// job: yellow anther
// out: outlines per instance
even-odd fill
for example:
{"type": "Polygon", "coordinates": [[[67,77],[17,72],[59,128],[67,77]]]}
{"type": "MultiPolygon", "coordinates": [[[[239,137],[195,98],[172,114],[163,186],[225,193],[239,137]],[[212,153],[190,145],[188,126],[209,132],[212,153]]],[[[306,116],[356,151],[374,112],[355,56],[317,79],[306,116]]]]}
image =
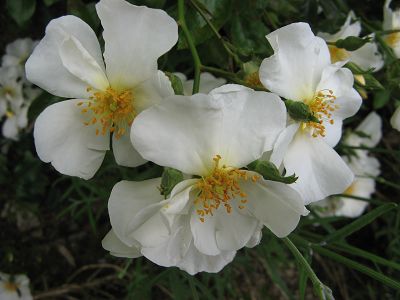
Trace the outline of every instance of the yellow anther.
{"type": "Polygon", "coordinates": [[[332,118],[332,112],[333,112],[340,107],[334,103],[336,99],[332,90],[322,90],[317,92],[316,96],[308,103],[310,109],[313,114],[318,120],[318,122],[309,121],[301,124],[301,129],[303,130],[310,129],[312,137],[316,137],[320,136],[325,137],[326,135],[326,129],[324,123],[326,121],[333,126],[334,122],[332,118]]]}
{"type": "Polygon", "coordinates": [[[101,129],[96,129],[96,135],[100,134],[104,135],[108,132],[114,132],[116,138],[119,139],[126,131],[132,123],[136,115],[136,111],[132,101],[134,101],[132,91],[130,90],[116,91],[110,87],[103,91],[95,91],[92,87],[88,87],[87,91],[92,93],[87,102],[80,102],[76,105],[81,106],[85,103],[85,107],[80,111],[85,114],[90,111],[95,115],[90,122],[84,122],[85,125],[94,124],[99,124],[101,129]]]}
{"type": "MultiPolygon", "coordinates": [[[[216,155],[213,159],[214,163],[214,167],[208,176],[202,177],[199,181],[196,186],[199,192],[197,197],[194,202],[197,207],[196,211],[199,216],[201,221],[205,222],[203,217],[208,215],[212,216],[214,211],[222,204],[228,214],[232,212],[231,200],[232,201],[239,198],[241,203],[244,204],[247,202],[247,194],[241,190],[239,182],[241,180],[247,181],[248,177],[246,171],[224,165],[220,166],[221,155],[216,155]]],[[[252,182],[256,182],[260,177],[255,175],[251,177],[252,182]]],[[[245,207],[241,204],[240,210],[245,207]]]]}
{"type": "Polygon", "coordinates": [[[328,46],[331,58],[331,62],[334,63],[341,61],[345,61],[346,60],[350,57],[350,53],[346,50],[342,48],[337,48],[337,47],[333,45],[330,45],[328,46]]]}

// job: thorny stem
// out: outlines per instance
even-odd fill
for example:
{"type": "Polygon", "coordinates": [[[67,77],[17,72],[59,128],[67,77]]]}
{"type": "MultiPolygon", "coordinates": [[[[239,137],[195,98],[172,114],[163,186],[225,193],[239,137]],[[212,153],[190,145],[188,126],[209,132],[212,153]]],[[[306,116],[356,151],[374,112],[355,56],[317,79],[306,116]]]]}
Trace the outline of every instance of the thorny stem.
{"type": "Polygon", "coordinates": [[[184,0],[178,0],[178,23],[182,29],[191,52],[194,63],[194,78],[193,89],[192,93],[194,94],[199,92],[200,78],[200,73],[201,61],[196,48],[192,37],[190,32],[187,27],[184,14],[185,10],[184,4],[184,0]]]}

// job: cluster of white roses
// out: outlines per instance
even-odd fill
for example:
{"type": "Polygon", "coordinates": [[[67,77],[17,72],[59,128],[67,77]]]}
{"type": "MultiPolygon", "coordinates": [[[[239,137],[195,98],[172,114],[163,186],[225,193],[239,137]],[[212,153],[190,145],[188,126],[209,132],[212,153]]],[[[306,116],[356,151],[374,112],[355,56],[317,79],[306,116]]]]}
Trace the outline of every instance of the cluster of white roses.
{"type": "Polygon", "coordinates": [[[2,132],[3,136],[10,139],[17,140],[20,130],[24,129],[28,124],[27,114],[30,105],[40,92],[40,89],[32,87],[32,84],[26,80],[24,65],[27,58],[28,58],[36,44],[37,43],[28,38],[23,39],[18,39],[6,46],[6,52],[2,59],[2,64],[0,68],[0,119],[5,118],[2,128],[2,132]]]}
{"type": "MultiPolygon", "coordinates": [[[[37,119],[34,132],[36,149],[41,160],[52,164],[60,173],[90,179],[100,167],[106,153],[111,147],[117,164],[133,168],[147,161],[182,172],[185,178],[168,193],[160,192],[161,177],[139,182],[120,181],[112,190],[108,206],[112,228],[103,241],[103,247],[115,256],[132,257],[144,256],[161,266],[176,266],[192,274],[202,271],[217,272],[233,259],[238,249],[256,246],[260,242],[262,227],[268,227],[277,237],[284,237],[294,230],[301,217],[309,214],[306,205],[363,184],[364,167],[372,158],[364,151],[357,151],[361,160],[354,161],[347,157],[340,157],[333,148],[341,140],[343,120],[355,114],[361,106],[361,97],[353,87],[354,77],[350,70],[342,67],[349,59],[368,68],[379,69],[384,63],[373,42],[351,53],[341,53],[313,34],[307,23],[294,23],[274,31],[266,36],[274,51],[272,56],[264,59],[259,70],[260,82],[271,92],[256,91],[240,85],[228,84],[207,74],[202,74],[202,93],[191,95],[191,81],[184,82],[185,95],[175,95],[168,78],[157,67],[157,59],[173,47],[179,37],[177,23],[163,11],[134,5],[122,0],[102,0],[95,6],[104,30],[105,49],[103,55],[95,33],[86,23],[74,16],[64,16],[50,22],[42,39],[26,63],[27,79],[54,95],[73,99],[53,104],[44,110],[37,119]],[[299,178],[291,185],[269,180],[247,166],[258,159],[268,160],[290,175],[295,173],[299,178]],[[293,112],[300,107],[308,114],[299,116],[293,112]]],[[[329,41],[360,33],[359,23],[350,24],[351,15],[337,35],[319,34],[329,41]]],[[[357,135],[348,138],[348,145],[375,145],[380,139],[373,129],[371,141],[363,142],[357,135]]],[[[356,130],[364,131],[373,115],[356,130]]],[[[378,165],[367,174],[377,175],[378,165]]]]}

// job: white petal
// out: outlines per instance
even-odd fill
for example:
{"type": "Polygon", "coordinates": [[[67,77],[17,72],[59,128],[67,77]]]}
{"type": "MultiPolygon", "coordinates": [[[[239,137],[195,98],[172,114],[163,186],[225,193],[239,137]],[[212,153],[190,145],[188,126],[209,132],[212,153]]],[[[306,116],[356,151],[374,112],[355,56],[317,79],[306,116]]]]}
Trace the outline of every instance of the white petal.
{"type": "Polygon", "coordinates": [[[267,35],[267,38],[271,45],[275,54],[268,58],[264,59],[260,67],[260,79],[264,86],[273,92],[285,98],[298,101],[302,101],[312,99],[321,76],[323,68],[330,63],[330,56],[328,48],[324,40],[314,36],[308,24],[304,23],[294,23],[283,27],[267,35]]]}
{"type": "Polygon", "coordinates": [[[376,43],[366,43],[365,45],[358,49],[352,52],[349,60],[355,63],[364,70],[368,70],[372,68],[374,69],[374,72],[379,71],[383,67],[384,63],[383,57],[379,52],[376,43]]]}
{"type": "Polygon", "coordinates": [[[371,112],[359,125],[355,130],[355,133],[350,134],[346,139],[345,142],[348,145],[357,147],[363,145],[367,147],[372,147],[376,146],[379,142],[382,136],[382,120],[380,116],[375,112],[371,112]],[[359,132],[366,134],[369,137],[362,137],[356,134],[359,132]]]}
{"type": "Polygon", "coordinates": [[[177,265],[180,269],[185,271],[192,275],[193,275],[199,272],[217,273],[228,264],[232,261],[236,254],[236,251],[222,251],[221,254],[214,256],[206,255],[198,251],[192,242],[185,256],[177,265]]]}
{"type": "Polygon", "coordinates": [[[192,203],[190,203],[190,193],[195,186],[199,179],[188,179],[179,183],[175,186],[171,192],[169,204],[162,210],[166,214],[188,214],[192,203]]]}
{"type": "Polygon", "coordinates": [[[200,252],[209,255],[217,255],[221,253],[221,251],[235,251],[244,247],[248,242],[258,227],[258,221],[250,216],[238,213],[238,204],[235,200],[231,202],[232,208],[231,213],[228,214],[222,205],[216,210],[214,211],[212,216],[204,216],[204,222],[200,222],[200,216],[196,213],[196,209],[193,210],[190,222],[191,229],[193,236],[195,246],[200,252]]]}
{"type": "Polygon", "coordinates": [[[51,162],[55,169],[63,174],[80,177],[86,179],[90,179],[98,169],[103,161],[106,150],[109,150],[109,135],[101,136],[103,135],[96,136],[94,126],[85,126],[83,122],[90,120],[90,113],[83,114],[78,104],[81,100],[76,99],[63,101],[49,106],[39,115],[36,121],[34,131],[34,135],[36,150],[41,160],[45,162],[51,162]]]}
{"type": "Polygon", "coordinates": [[[18,129],[17,118],[16,116],[12,116],[14,117],[7,118],[3,124],[2,131],[3,136],[9,139],[17,140],[18,138],[18,129]]]}
{"type": "Polygon", "coordinates": [[[132,236],[135,230],[138,228],[155,214],[158,212],[162,205],[163,198],[158,188],[161,183],[161,178],[156,178],[139,182],[127,181],[122,181],[116,184],[113,188],[109,199],[108,206],[111,224],[114,231],[120,240],[129,246],[134,245],[136,241],[132,236]]]}
{"type": "Polygon", "coordinates": [[[112,137],[112,143],[113,153],[116,161],[118,165],[129,167],[136,167],[146,163],[146,160],[142,158],[140,154],[134,148],[130,140],[129,132],[128,132],[117,139],[115,133],[112,137]]]}
{"type": "Polygon", "coordinates": [[[134,87],[134,105],[137,113],[139,113],[155,104],[159,104],[163,99],[168,97],[174,95],[174,91],[168,78],[162,71],[156,71],[150,78],[145,81],[134,87]]]}
{"type": "Polygon", "coordinates": [[[330,195],[342,193],[353,181],[354,175],[338,154],[320,138],[314,138],[306,134],[299,132],[290,145],[284,159],[284,164],[288,174],[295,174],[299,177],[292,187],[296,189],[302,196],[306,204],[323,199],[330,195]]]}
{"type": "Polygon", "coordinates": [[[356,19],[354,12],[350,11],[347,17],[345,22],[342,26],[339,31],[333,34],[331,34],[323,32],[318,33],[318,36],[322,38],[326,41],[332,42],[336,42],[337,40],[347,38],[345,37],[353,36],[357,37],[360,35],[361,29],[361,25],[359,21],[357,21],[351,24],[352,19],[356,19]]]}
{"type": "Polygon", "coordinates": [[[105,90],[109,85],[108,81],[103,71],[104,67],[100,66],[87,50],[84,47],[80,41],[72,36],[68,36],[61,44],[59,50],[59,55],[63,65],[69,72],[84,82],[89,86],[99,90],[105,90]]]}
{"type": "Polygon", "coordinates": [[[163,11],[158,9],[153,9],[142,6],[136,6],[121,0],[102,0],[95,6],[104,29],[103,35],[105,42],[105,49],[104,56],[106,63],[107,75],[113,87],[128,88],[133,86],[149,78],[157,69],[157,59],[173,47],[178,38],[178,31],[176,22],[163,11]]]}
{"type": "Polygon", "coordinates": [[[246,244],[245,246],[249,248],[252,248],[256,246],[261,242],[262,234],[262,228],[265,226],[261,223],[259,223],[256,229],[250,239],[246,244]]]}
{"type": "Polygon", "coordinates": [[[99,66],[104,70],[101,51],[97,38],[91,27],[77,17],[71,16],[65,16],[51,21],[46,28],[46,34],[35,49],[26,64],[26,75],[28,80],[51,93],[60,97],[79,98],[88,96],[86,89],[88,84],[70,73],[64,66],[60,57],[59,51],[64,40],[72,36],[77,39],[99,66]]]}
{"type": "Polygon", "coordinates": [[[295,123],[290,125],[286,128],[286,129],[282,131],[277,140],[274,146],[270,159],[270,161],[278,167],[282,164],[283,159],[288,147],[289,147],[291,141],[293,140],[294,136],[298,130],[300,125],[299,123],[295,123]]]}
{"type": "Polygon", "coordinates": [[[390,123],[393,128],[399,131],[400,131],[400,105],[395,111],[390,120],[390,123]]]}
{"type": "Polygon", "coordinates": [[[223,157],[221,162],[231,166],[242,167],[260,157],[264,151],[271,149],[276,137],[284,127],[286,120],[286,114],[284,104],[277,96],[270,93],[258,92],[248,89],[241,89],[240,91],[219,93],[212,92],[209,96],[202,94],[197,94],[190,97],[180,96],[171,96],[168,100],[141,113],[134,121],[131,132],[131,138],[134,145],[143,157],[160,165],[172,167],[189,174],[206,175],[214,164],[212,158],[218,154],[223,157]]]}
{"type": "Polygon", "coordinates": [[[299,193],[288,185],[281,183],[263,180],[261,177],[256,183],[249,181],[245,181],[241,182],[241,187],[248,196],[248,201],[245,205],[243,213],[247,212],[258,220],[273,232],[277,237],[285,237],[295,229],[300,219],[301,215],[307,215],[308,211],[304,206],[304,202],[299,193]]]}
{"type": "Polygon", "coordinates": [[[333,94],[336,98],[334,104],[338,106],[332,113],[333,117],[331,118],[335,120],[342,120],[351,116],[355,114],[359,109],[361,105],[362,101],[361,96],[357,93],[353,87],[354,78],[353,75],[349,69],[340,67],[340,63],[327,66],[323,71],[322,76],[317,88],[317,91],[321,91],[332,90],[333,94]]]}
{"type": "Polygon", "coordinates": [[[130,247],[121,241],[115,234],[112,228],[103,239],[102,242],[102,246],[105,250],[109,251],[111,255],[119,257],[136,258],[142,256],[142,255],[138,246],[139,245],[135,245],[130,247]]]}
{"type": "MultiPolygon", "coordinates": [[[[212,90],[221,86],[225,84],[226,83],[226,79],[222,78],[217,78],[211,74],[207,72],[205,72],[200,74],[200,81],[199,92],[202,93],[207,94],[212,91],[212,90]]],[[[184,94],[185,95],[192,95],[193,86],[194,80],[191,80],[181,79],[183,84],[184,94]]]]}

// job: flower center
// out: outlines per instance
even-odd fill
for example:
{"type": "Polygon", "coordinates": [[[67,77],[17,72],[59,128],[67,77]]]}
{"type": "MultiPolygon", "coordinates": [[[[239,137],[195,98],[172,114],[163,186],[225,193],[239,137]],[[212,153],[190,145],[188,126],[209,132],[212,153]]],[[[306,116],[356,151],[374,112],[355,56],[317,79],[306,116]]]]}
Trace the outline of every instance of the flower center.
{"type": "Polygon", "coordinates": [[[342,193],[348,195],[353,195],[355,191],[355,182],[354,182],[342,193]]]}
{"type": "Polygon", "coordinates": [[[257,87],[258,86],[262,86],[262,84],[259,77],[259,73],[257,72],[253,72],[255,73],[252,73],[247,76],[246,75],[245,81],[248,85],[257,87]]]}
{"type": "Polygon", "coordinates": [[[350,57],[350,53],[346,50],[342,48],[339,48],[333,45],[330,45],[328,46],[331,58],[331,62],[334,63],[338,62],[339,61],[344,61],[350,57]]]}
{"type": "MultiPolygon", "coordinates": [[[[81,111],[84,114],[90,111],[95,115],[92,119],[87,122],[83,122],[86,126],[91,125],[98,124],[102,127],[96,129],[96,135],[100,134],[104,135],[108,132],[114,132],[118,140],[125,132],[127,128],[131,125],[136,115],[136,111],[133,102],[134,98],[131,90],[126,90],[118,91],[109,87],[104,91],[94,91],[87,102],[79,102],[77,106],[84,106],[81,111]]],[[[88,92],[90,92],[94,89],[88,87],[88,92]]]]}
{"type": "Polygon", "coordinates": [[[386,43],[392,48],[394,48],[400,41],[400,32],[393,32],[395,33],[388,34],[385,38],[386,43]]]}
{"type": "Polygon", "coordinates": [[[18,290],[18,286],[14,283],[9,281],[6,281],[4,284],[4,289],[10,292],[16,292],[18,290]]]}
{"type": "Polygon", "coordinates": [[[334,95],[332,90],[320,90],[311,102],[308,104],[310,109],[313,114],[320,122],[315,122],[311,121],[304,123],[302,123],[301,127],[303,130],[310,129],[313,137],[321,136],[325,137],[326,133],[326,129],[324,124],[324,120],[328,122],[332,125],[334,124],[334,120],[332,118],[332,112],[336,110],[339,106],[334,104],[336,97],[334,95]]]}
{"type": "MultiPolygon", "coordinates": [[[[221,155],[217,155],[213,158],[214,162],[214,167],[212,171],[208,176],[202,177],[196,185],[199,192],[198,196],[193,203],[198,207],[196,211],[199,216],[201,222],[204,222],[204,218],[207,214],[212,216],[214,211],[223,205],[227,213],[230,214],[232,210],[232,206],[231,201],[237,197],[241,198],[238,207],[239,209],[243,209],[244,205],[247,201],[247,196],[240,187],[239,180],[247,180],[249,179],[246,171],[231,167],[228,167],[224,165],[220,166],[221,155]]],[[[255,175],[250,178],[254,183],[261,177],[256,175],[255,175]]]]}

